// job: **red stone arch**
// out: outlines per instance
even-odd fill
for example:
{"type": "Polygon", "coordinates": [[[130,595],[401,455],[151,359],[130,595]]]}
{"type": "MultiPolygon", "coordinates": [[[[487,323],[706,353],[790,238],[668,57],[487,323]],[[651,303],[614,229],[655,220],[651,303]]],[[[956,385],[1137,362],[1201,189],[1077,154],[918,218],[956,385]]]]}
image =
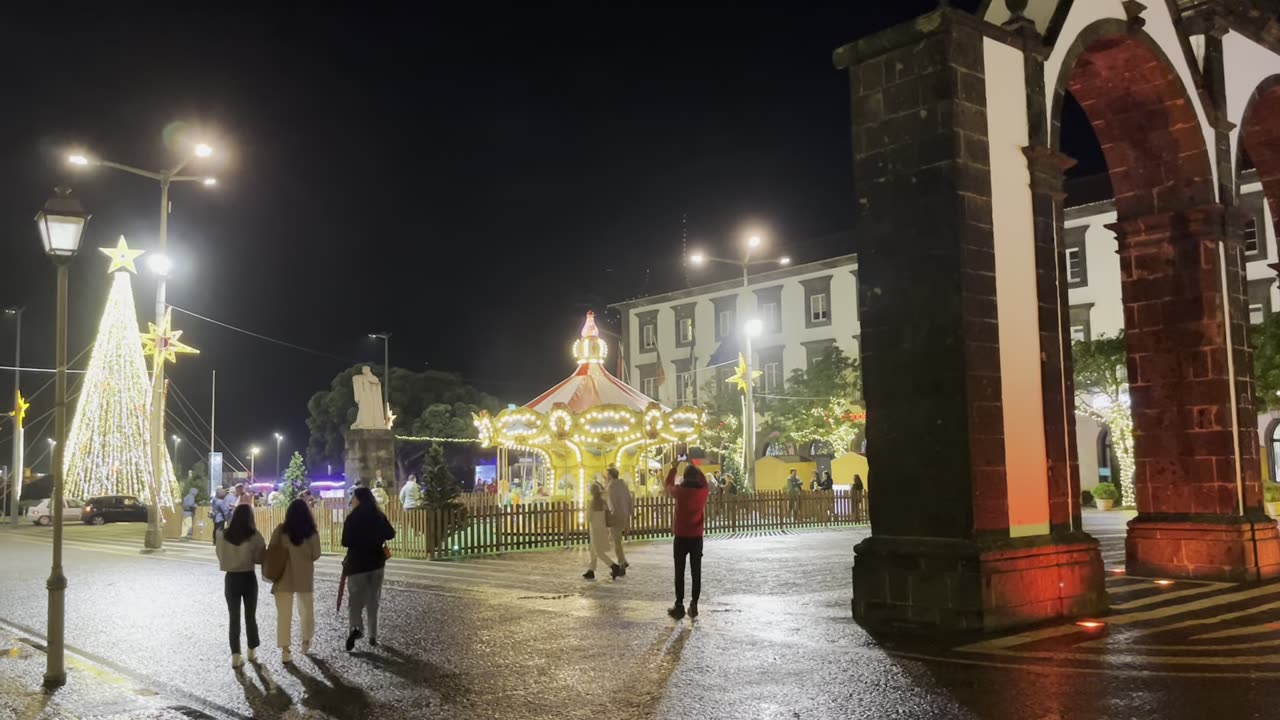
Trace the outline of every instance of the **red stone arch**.
{"type": "Polygon", "coordinates": [[[1189,93],[1168,56],[1150,36],[1120,19],[1104,19],[1087,26],[1077,35],[1062,64],[1057,84],[1053,112],[1053,145],[1060,148],[1060,120],[1064,93],[1070,90],[1087,115],[1105,156],[1120,221],[1196,208],[1215,202],[1212,166],[1202,127],[1189,93]]]}
{"type": "Polygon", "coordinates": [[[1241,122],[1236,168],[1243,168],[1243,159],[1246,152],[1257,170],[1271,213],[1277,236],[1280,237],[1280,73],[1264,79],[1253,92],[1245,108],[1241,122]]]}

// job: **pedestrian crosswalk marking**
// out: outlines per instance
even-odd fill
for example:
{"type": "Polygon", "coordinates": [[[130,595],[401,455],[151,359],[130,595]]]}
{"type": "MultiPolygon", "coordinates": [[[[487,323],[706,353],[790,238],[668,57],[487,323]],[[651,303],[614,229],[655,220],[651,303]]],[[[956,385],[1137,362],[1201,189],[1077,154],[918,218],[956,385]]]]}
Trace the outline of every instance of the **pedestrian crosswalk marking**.
{"type": "Polygon", "coordinates": [[[1115,604],[1111,606],[1113,610],[1123,610],[1156,604],[1179,598],[1211,592],[1232,586],[1227,583],[1215,583],[1207,585],[1169,592],[1163,592],[1147,597],[1123,603],[1115,604]]]}

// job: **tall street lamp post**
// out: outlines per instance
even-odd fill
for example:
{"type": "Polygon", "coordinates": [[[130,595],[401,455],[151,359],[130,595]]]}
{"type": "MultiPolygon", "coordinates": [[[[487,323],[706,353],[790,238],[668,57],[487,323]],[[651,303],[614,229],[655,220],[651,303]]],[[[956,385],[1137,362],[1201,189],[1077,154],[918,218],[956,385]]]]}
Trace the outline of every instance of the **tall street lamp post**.
{"type": "Polygon", "coordinates": [[[13,307],[5,309],[5,315],[15,317],[14,401],[13,424],[14,433],[11,470],[9,474],[10,494],[11,524],[15,526],[19,525],[19,507],[24,460],[23,455],[23,434],[22,415],[24,411],[20,388],[21,356],[22,322],[23,307],[13,307]]]}
{"type": "Polygon", "coordinates": [[[251,485],[255,482],[256,478],[255,472],[256,456],[261,449],[256,446],[252,446],[249,451],[251,462],[249,480],[251,485]]]}
{"type": "Polygon", "coordinates": [[[175,468],[175,474],[178,464],[178,450],[181,440],[181,439],[176,433],[170,437],[173,443],[173,464],[175,468]]]}
{"type": "MultiPolygon", "coordinates": [[[[752,491],[755,487],[754,466],[755,412],[752,373],[752,339],[761,336],[764,328],[762,321],[758,318],[752,317],[743,326],[743,334],[745,341],[746,386],[743,425],[743,440],[744,458],[743,471],[745,486],[752,491]]],[[[784,255],[774,259],[753,259],[752,255],[762,244],[761,236],[753,234],[747,238],[741,258],[737,260],[714,257],[700,252],[695,252],[689,256],[690,263],[697,267],[713,262],[740,267],[742,273],[744,301],[750,280],[750,273],[753,266],[766,264],[771,265],[786,266],[791,263],[790,257],[784,255]]]]}
{"type": "Polygon", "coordinates": [[[274,435],[276,443],[276,457],[275,466],[276,464],[275,473],[278,482],[281,478],[280,471],[280,449],[283,438],[282,434],[277,432],[274,435]]]}
{"type": "Polygon", "coordinates": [[[389,341],[391,334],[385,331],[378,333],[371,333],[367,336],[371,339],[382,339],[384,346],[384,365],[383,388],[384,410],[388,414],[390,413],[389,404],[389,341]]]}
{"type": "MultiPolygon", "coordinates": [[[[165,329],[166,281],[172,264],[167,255],[167,220],[169,212],[169,188],[173,182],[197,182],[210,187],[216,185],[216,179],[212,177],[180,174],[193,158],[207,158],[213,154],[212,148],[203,142],[191,146],[190,150],[172,170],[150,171],[119,163],[77,155],[70,155],[67,162],[77,166],[95,165],[114,169],[158,181],[161,189],[159,242],[159,252],[151,256],[149,267],[158,275],[156,305],[156,327],[165,329]]],[[[163,548],[163,537],[160,527],[160,498],[162,483],[164,444],[163,396],[165,385],[165,361],[162,353],[157,352],[153,362],[153,387],[150,423],[151,437],[152,500],[148,514],[148,525],[144,538],[144,551],[157,551],[163,548]]]]}
{"type": "Polygon", "coordinates": [[[48,689],[65,685],[64,645],[65,593],[67,583],[62,566],[63,517],[65,476],[63,457],[67,427],[66,414],[66,398],[68,265],[78,251],[84,227],[90,216],[66,188],[58,188],[54,197],[49,199],[35,218],[45,252],[53,262],[57,270],[55,346],[55,435],[53,449],[53,496],[51,501],[53,530],[51,573],[47,581],[48,605],[46,668],[44,684],[48,689]]]}

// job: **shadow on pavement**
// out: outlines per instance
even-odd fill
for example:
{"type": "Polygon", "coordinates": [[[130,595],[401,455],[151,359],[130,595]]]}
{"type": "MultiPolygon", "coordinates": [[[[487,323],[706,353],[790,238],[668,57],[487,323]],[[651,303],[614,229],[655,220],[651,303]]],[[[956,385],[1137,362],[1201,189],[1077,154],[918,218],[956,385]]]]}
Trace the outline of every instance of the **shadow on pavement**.
{"type": "Polygon", "coordinates": [[[366,717],[370,709],[370,701],[365,691],[347,683],[332,669],[326,661],[313,657],[309,659],[321,673],[322,679],[302,670],[296,662],[285,665],[287,672],[299,680],[303,687],[304,694],[300,702],[304,707],[326,713],[338,718],[348,718],[355,720],[366,717]]]}
{"type": "Polygon", "coordinates": [[[277,716],[287,710],[292,704],[292,698],[280,688],[265,668],[261,664],[255,663],[250,665],[261,683],[261,688],[244,668],[236,672],[236,677],[244,690],[246,702],[252,710],[255,718],[277,716]]]}
{"type": "Polygon", "coordinates": [[[439,695],[442,701],[451,703],[463,697],[469,692],[457,682],[457,674],[449,671],[424,659],[407,654],[400,650],[384,643],[375,650],[365,650],[352,652],[349,656],[363,661],[408,683],[430,689],[439,695]]]}

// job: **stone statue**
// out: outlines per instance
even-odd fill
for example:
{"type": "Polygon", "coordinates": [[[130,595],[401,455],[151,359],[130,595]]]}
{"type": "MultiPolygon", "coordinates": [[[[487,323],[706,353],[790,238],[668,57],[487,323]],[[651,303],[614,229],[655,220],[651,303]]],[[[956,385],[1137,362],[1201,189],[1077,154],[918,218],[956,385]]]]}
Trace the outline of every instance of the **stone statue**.
{"type": "Polygon", "coordinates": [[[380,382],[368,366],[364,366],[361,373],[352,377],[354,397],[357,405],[357,418],[350,428],[357,429],[387,430],[387,422],[383,412],[383,402],[380,382]]]}

